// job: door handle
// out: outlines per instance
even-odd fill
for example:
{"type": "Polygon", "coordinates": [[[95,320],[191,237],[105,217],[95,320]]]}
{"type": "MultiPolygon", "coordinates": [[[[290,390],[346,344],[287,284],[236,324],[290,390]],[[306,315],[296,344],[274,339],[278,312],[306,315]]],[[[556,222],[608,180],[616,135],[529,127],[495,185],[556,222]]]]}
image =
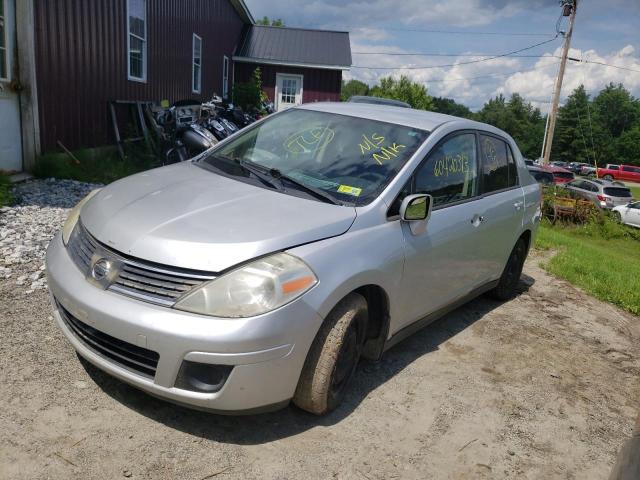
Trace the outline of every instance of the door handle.
{"type": "Polygon", "coordinates": [[[477,214],[471,219],[471,223],[476,227],[477,227],[482,223],[485,221],[485,217],[481,215],[477,215],[477,214]]]}
{"type": "Polygon", "coordinates": [[[516,210],[520,210],[523,207],[524,203],[523,201],[518,201],[513,204],[516,210]]]}

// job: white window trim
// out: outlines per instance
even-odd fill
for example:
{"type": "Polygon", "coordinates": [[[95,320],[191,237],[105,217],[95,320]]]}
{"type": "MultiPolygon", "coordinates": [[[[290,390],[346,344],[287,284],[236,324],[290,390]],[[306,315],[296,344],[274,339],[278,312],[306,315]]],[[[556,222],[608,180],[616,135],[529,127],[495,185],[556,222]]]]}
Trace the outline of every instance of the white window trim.
{"type": "Polygon", "coordinates": [[[131,33],[130,28],[130,0],[126,0],[127,30],[127,77],[129,81],[144,83],[147,82],[147,11],[147,0],[144,0],[144,38],[142,38],[137,35],[131,33]],[[132,35],[143,42],[142,61],[142,77],[136,77],[131,75],[131,66],[130,62],[131,48],[131,44],[130,40],[132,35]]]}
{"type": "Polygon", "coordinates": [[[228,98],[229,94],[229,81],[230,65],[230,61],[228,56],[224,55],[223,58],[222,81],[222,98],[228,98]],[[225,65],[226,67],[226,77],[225,74],[225,65]]]}
{"type": "Polygon", "coordinates": [[[202,88],[202,72],[203,44],[202,39],[198,34],[193,33],[192,42],[192,93],[201,94],[202,88]],[[198,83],[199,89],[196,90],[194,87],[195,82],[196,68],[195,70],[196,62],[195,52],[196,38],[200,43],[200,60],[198,72],[198,83]]]}
{"type": "Polygon", "coordinates": [[[5,82],[9,82],[11,75],[11,56],[9,52],[11,51],[11,46],[9,45],[9,41],[7,19],[7,10],[8,6],[6,0],[0,0],[3,4],[3,11],[4,15],[3,19],[4,23],[4,38],[5,60],[6,72],[7,76],[5,77],[0,76],[0,81],[5,82]]]}
{"type": "Polygon", "coordinates": [[[275,92],[274,96],[275,98],[274,107],[277,112],[278,110],[280,101],[279,88],[279,77],[298,77],[300,80],[300,95],[301,105],[303,101],[304,75],[298,74],[293,74],[279,72],[276,73],[275,92]]]}

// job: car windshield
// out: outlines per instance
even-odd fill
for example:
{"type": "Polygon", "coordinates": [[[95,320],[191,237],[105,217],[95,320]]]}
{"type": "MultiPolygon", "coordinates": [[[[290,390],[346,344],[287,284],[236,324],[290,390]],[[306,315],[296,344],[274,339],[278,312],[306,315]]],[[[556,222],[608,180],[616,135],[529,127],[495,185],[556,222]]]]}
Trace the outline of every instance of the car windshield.
{"type": "Polygon", "coordinates": [[[632,195],[630,189],[622,187],[605,187],[603,190],[605,194],[610,196],[617,197],[621,197],[628,198],[632,197],[632,195]]]}
{"type": "Polygon", "coordinates": [[[202,162],[217,168],[224,161],[232,160],[240,164],[263,167],[265,172],[280,180],[291,180],[283,184],[286,188],[309,187],[330,196],[340,203],[364,205],[376,198],[428,136],[427,131],[394,124],[342,115],[299,109],[291,109],[274,116],[241,133],[233,140],[212,150],[210,154],[203,158],[202,162]]]}

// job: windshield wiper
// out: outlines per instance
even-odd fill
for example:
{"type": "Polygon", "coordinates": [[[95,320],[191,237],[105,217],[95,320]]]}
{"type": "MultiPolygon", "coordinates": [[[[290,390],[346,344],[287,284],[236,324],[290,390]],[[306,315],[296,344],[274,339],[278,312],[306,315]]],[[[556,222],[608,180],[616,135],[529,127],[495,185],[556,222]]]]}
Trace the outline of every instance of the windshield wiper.
{"type": "Polygon", "coordinates": [[[282,173],[280,170],[263,166],[248,160],[217,155],[212,158],[235,163],[245,170],[251,173],[267,185],[280,191],[286,190],[282,181],[285,180],[295,185],[299,188],[309,193],[323,201],[336,205],[344,205],[344,203],[337,200],[331,195],[317,188],[305,184],[294,178],[282,173]]]}
{"type": "Polygon", "coordinates": [[[285,189],[281,182],[274,182],[273,179],[277,179],[278,177],[272,174],[270,170],[255,163],[251,161],[237,158],[232,160],[246,170],[253,174],[264,183],[268,185],[281,191],[285,189]]]}
{"type": "Polygon", "coordinates": [[[300,188],[322,200],[335,205],[344,205],[343,203],[337,200],[331,195],[327,193],[320,189],[307,185],[300,181],[294,178],[282,173],[277,169],[271,169],[270,173],[273,177],[286,180],[300,188]]]}
{"type": "Polygon", "coordinates": [[[260,180],[261,182],[270,187],[282,191],[284,188],[281,183],[274,182],[271,176],[266,169],[260,167],[253,162],[246,160],[219,155],[215,155],[211,157],[217,160],[221,160],[240,166],[244,171],[252,174],[260,180]]]}

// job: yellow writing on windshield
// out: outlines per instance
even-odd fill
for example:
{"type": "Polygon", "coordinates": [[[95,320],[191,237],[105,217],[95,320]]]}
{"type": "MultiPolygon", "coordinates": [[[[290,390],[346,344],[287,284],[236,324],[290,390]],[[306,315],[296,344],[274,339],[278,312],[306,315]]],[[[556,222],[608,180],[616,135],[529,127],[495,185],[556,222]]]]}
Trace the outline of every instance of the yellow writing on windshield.
{"type": "Polygon", "coordinates": [[[456,155],[446,155],[439,159],[435,160],[433,171],[436,177],[453,175],[459,173],[465,173],[469,172],[469,156],[465,153],[460,153],[456,155]]]}
{"type": "Polygon", "coordinates": [[[374,133],[369,136],[363,134],[362,137],[363,141],[358,146],[361,152],[361,156],[372,152],[372,159],[382,166],[384,160],[389,160],[398,156],[400,150],[406,148],[406,146],[395,142],[385,145],[385,137],[374,133]]]}
{"type": "Polygon", "coordinates": [[[294,154],[313,153],[322,148],[332,141],[335,135],[334,131],[328,128],[322,127],[313,127],[295,133],[287,138],[284,143],[284,147],[290,152],[294,154]]]}

